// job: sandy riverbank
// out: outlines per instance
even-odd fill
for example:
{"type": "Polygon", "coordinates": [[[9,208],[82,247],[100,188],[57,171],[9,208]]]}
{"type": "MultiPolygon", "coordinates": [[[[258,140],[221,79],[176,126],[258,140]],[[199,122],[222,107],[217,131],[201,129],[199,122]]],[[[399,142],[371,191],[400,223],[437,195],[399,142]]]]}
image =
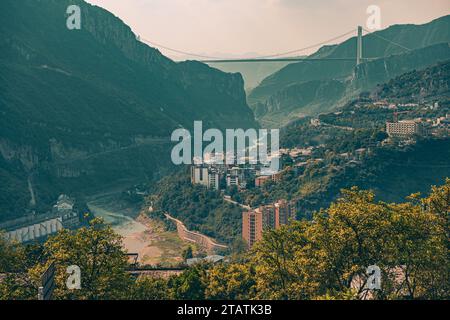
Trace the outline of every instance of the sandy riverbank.
{"type": "Polygon", "coordinates": [[[183,250],[188,244],[179,239],[177,233],[165,231],[161,222],[153,220],[142,213],[136,212],[122,206],[112,205],[114,199],[110,198],[107,199],[103,198],[94,200],[88,203],[88,207],[95,216],[104,218],[105,222],[111,225],[114,231],[123,236],[123,247],[130,253],[139,253],[138,260],[140,264],[156,265],[155,264],[169,265],[178,263],[182,261],[181,254],[183,250]]]}

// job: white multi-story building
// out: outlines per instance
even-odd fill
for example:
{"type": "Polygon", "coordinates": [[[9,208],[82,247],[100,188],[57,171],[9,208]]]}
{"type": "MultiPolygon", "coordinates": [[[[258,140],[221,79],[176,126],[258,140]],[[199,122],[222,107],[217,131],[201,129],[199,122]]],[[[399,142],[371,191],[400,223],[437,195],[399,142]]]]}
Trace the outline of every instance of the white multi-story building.
{"type": "Polygon", "coordinates": [[[208,168],[206,167],[196,166],[192,166],[191,169],[191,180],[192,184],[201,184],[205,186],[209,185],[208,184],[208,168]]]}
{"type": "Polygon", "coordinates": [[[239,176],[235,175],[228,174],[226,178],[227,183],[227,187],[235,186],[239,186],[239,176]]]}
{"type": "Polygon", "coordinates": [[[220,181],[219,174],[216,172],[208,172],[208,186],[207,184],[208,189],[220,190],[219,189],[219,179],[220,181]]]}
{"type": "Polygon", "coordinates": [[[386,124],[386,128],[387,134],[391,137],[401,137],[417,135],[421,135],[423,131],[421,122],[414,120],[402,120],[404,121],[392,122],[387,122],[386,124]]]}
{"type": "Polygon", "coordinates": [[[218,172],[207,167],[199,166],[192,166],[191,169],[191,183],[194,184],[200,184],[206,186],[207,188],[212,189],[219,190],[219,185],[220,177],[218,172]]]}
{"type": "Polygon", "coordinates": [[[57,203],[53,207],[53,213],[57,215],[62,218],[62,223],[64,228],[74,229],[74,228],[78,227],[79,223],[79,217],[78,212],[74,211],[75,200],[63,194],[58,197],[57,203]]]}

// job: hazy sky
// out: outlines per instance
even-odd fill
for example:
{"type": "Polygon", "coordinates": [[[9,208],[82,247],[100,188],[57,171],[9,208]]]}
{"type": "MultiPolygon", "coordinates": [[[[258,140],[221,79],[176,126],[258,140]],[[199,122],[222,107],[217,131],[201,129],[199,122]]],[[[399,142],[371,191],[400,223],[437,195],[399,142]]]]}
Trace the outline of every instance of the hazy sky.
{"type": "MultiPolygon", "coordinates": [[[[420,24],[450,13],[450,0],[86,0],[103,7],[117,15],[127,24],[131,26],[134,32],[145,38],[168,47],[190,52],[216,56],[234,57],[239,56],[266,55],[301,48],[344,33],[359,25],[365,25],[368,16],[366,10],[369,5],[378,5],[381,9],[381,23],[383,28],[393,24],[413,23],[420,24]]],[[[163,53],[171,57],[177,57],[177,54],[161,49],[163,53]]]]}

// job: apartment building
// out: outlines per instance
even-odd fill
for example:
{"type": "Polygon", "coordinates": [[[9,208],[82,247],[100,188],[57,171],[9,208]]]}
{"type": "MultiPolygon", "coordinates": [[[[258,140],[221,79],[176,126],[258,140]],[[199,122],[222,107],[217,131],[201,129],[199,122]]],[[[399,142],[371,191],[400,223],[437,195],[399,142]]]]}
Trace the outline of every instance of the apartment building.
{"type": "Polygon", "coordinates": [[[258,241],[262,240],[263,224],[263,220],[262,211],[258,210],[252,210],[243,212],[242,221],[242,233],[243,239],[247,244],[248,248],[250,248],[258,241]]]}
{"type": "Polygon", "coordinates": [[[296,206],[295,202],[289,202],[285,200],[280,200],[274,204],[275,210],[275,228],[279,228],[280,226],[289,224],[290,219],[296,220],[296,206]]]}
{"type": "Polygon", "coordinates": [[[219,190],[219,187],[220,177],[218,172],[210,171],[212,172],[208,172],[208,181],[207,188],[210,189],[219,190]]]}
{"type": "Polygon", "coordinates": [[[295,220],[296,212],[296,206],[295,202],[289,202],[285,200],[280,200],[274,204],[261,206],[256,209],[244,212],[242,218],[243,222],[242,227],[242,233],[243,239],[247,244],[248,248],[250,248],[258,241],[262,239],[263,232],[272,229],[277,229],[283,225],[287,225],[291,219],[295,220]]]}
{"type": "Polygon", "coordinates": [[[219,174],[216,170],[209,168],[205,166],[192,166],[191,169],[191,183],[194,184],[200,184],[205,186],[209,189],[219,190],[220,175],[219,174]]]}
{"type": "Polygon", "coordinates": [[[271,204],[269,205],[262,206],[255,210],[257,210],[261,211],[262,215],[263,223],[263,230],[274,229],[276,228],[277,222],[276,220],[275,205],[271,204]]]}
{"type": "Polygon", "coordinates": [[[259,176],[257,177],[256,177],[255,181],[255,185],[256,187],[260,187],[266,183],[267,182],[271,180],[271,177],[269,176],[259,176]]]}
{"type": "Polygon", "coordinates": [[[239,182],[240,182],[239,176],[235,175],[228,174],[226,178],[226,181],[227,187],[235,186],[239,186],[239,182]]]}
{"type": "Polygon", "coordinates": [[[404,121],[392,122],[387,122],[386,125],[386,130],[387,134],[391,137],[406,137],[416,135],[420,135],[424,132],[423,131],[422,125],[420,121],[412,120],[402,120],[404,121]]]}

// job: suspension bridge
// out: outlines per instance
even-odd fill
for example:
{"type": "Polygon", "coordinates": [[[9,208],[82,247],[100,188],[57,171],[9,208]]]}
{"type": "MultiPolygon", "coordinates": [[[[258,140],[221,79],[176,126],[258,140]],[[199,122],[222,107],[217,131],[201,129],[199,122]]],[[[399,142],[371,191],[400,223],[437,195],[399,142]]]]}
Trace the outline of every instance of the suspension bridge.
{"type": "Polygon", "coordinates": [[[379,59],[384,57],[379,57],[363,58],[363,32],[390,43],[406,51],[410,51],[412,50],[400,44],[381,36],[375,32],[367,30],[361,26],[359,26],[355,29],[353,29],[345,33],[309,46],[276,54],[240,59],[229,59],[221,57],[208,56],[171,48],[143,38],[139,38],[139,40],[152,46],[172,52],[192,57],[197,59],[201,62],[208,63],[246,63],[265,62],[269,63],[278,62],[318,61],[354,61],[356,65],[358,65],[366,61],[379,59]],[[333,57],[302,57],[290,56],[296,54],[325,45],[355,33],[356,31],[356,55],[353,57],[331,58],[333,57]]]}

